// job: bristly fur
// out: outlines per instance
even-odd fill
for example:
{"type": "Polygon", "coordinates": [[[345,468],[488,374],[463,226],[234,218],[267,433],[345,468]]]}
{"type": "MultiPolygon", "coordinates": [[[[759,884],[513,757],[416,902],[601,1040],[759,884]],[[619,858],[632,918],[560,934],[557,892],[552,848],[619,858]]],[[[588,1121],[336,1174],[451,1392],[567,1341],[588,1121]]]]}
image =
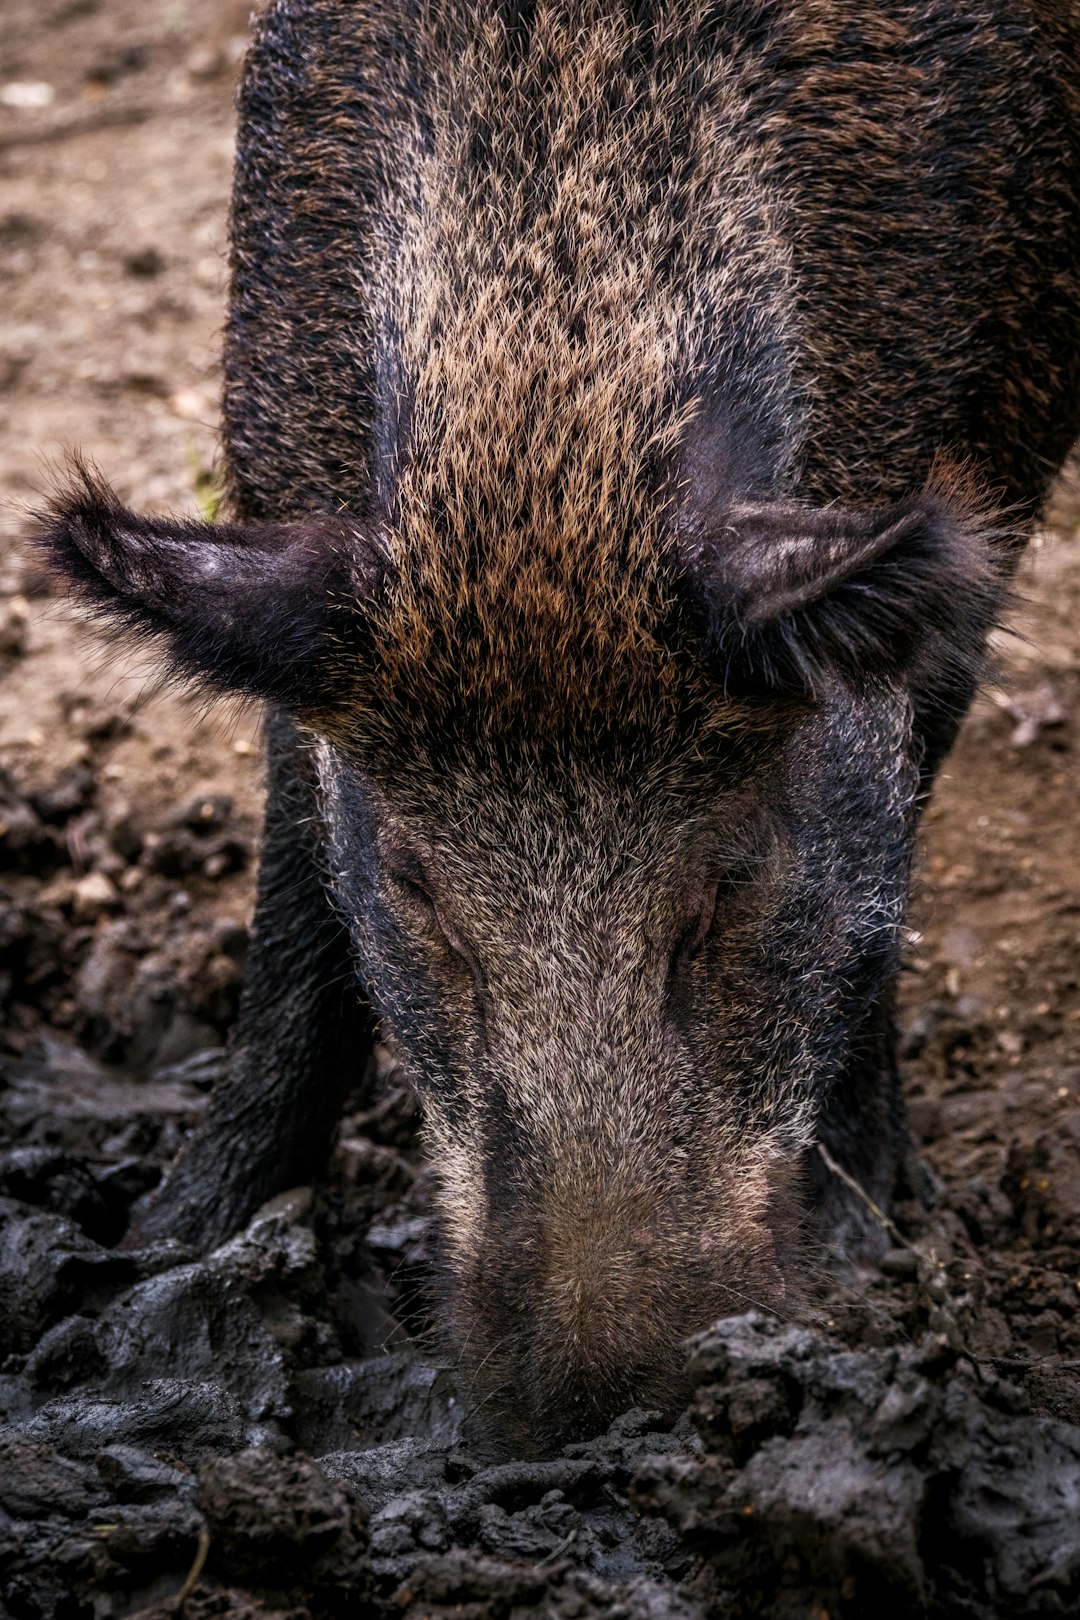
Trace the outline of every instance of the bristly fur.
{"type": "Polygon", "coordinates": [[[174,676],[203,682],[217,690],[244,693],[292,705],[309,700],[313,681],[333,679],[326,647],[348,640],[359,656],[361,639],[356,604],[377,594],[386,558],[354,522],[321,517],[284,523],[209,524],[195,519],[139,516],[123,506],[102,477],[75,458],[67,484],[37,516],[33,535],[42,554],[87,604],[119,628],[152,636],[164,648],[167,667],[174,676]]]}
{"type": "Polygon", "coordinates": [[[973,459],[1027,523],[1072,431],[1071,416],[1050,402],[1080,396],[1076,356],[1046,335],[1075,325],[1079,298],[1068,230],[1038,222],[1075,213],[1076,97],[1060,67],[1072,26],[1051,10],[1012,0],[957,15],[947,0],[852,11],[827,0],[707,3],[478,5],[472,0],[351,5],[271,6],[241,100],[247,131],[238,173],[226,394],[234,499],[253,516],[317,498],[387,522],[398,580],[378,627],[380,682],[362,697],[391,725],[473,697],[495,728],[511,714],[529,731],[594,715],[676,712],[701,671],[672,651],[673,506],[790,498],[860,508],[919,491],[941,444],[973,459]],[[323,194],[323,211],[290,210],[297,186],[323,194]],[[995,140],[981,136],[987,104],[994,106],[995,140]],[[290,445],[286,480],[277,447],[290,445]]]}
{"type": "Polygon", "coordinates": [[[686,590],[704,621],[704,644],[711,666],[728,694],[804,692],[822,698],[837,677],[859,688],[880,680],[917,688],[942,675],[963,686],[981,678],[988,633],[1000,619],[1009,593],[1011,533],[999,515],[979,509],[978,494],[962,473],[939,466],[925,492],[889,507],[858,512],[802,507],[790,502],[735,506],[713,529],[689,546],[686,590]]]}
{"type": "Polygon", "coordinates": [[[395,712],[404,699],[429,716],[442,695],[475,705],[491,729],[612,726],[618,714],[645,724],[681,707],[691,669],[671,651],[673,466],[688,422],[719,403],[752,447],[753,478],[768,489],[789,481],[799,435],[788,353],[793,346],[789,253],[742,130],[750,118],[738,66],[704,44],[712,6],[696,0],[660,4],[647,21],[601,0],[570,6],[545,0],[531,10],[527,49],[495,9],[466,2],[422,9],[414,47],[421,87],[387,149],[381,208],[390,227],[387,251],[367,269],[371,319],[384,397],[404,402],[381,474],[395,583],[376,630],[378,679],[371,704],[395,712]]]}

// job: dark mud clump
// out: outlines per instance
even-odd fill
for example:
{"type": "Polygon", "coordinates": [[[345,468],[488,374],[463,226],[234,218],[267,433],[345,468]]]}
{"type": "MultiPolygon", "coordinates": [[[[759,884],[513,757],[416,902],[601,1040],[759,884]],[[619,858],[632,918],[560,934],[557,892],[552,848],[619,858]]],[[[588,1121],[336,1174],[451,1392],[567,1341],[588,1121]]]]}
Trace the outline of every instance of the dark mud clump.
{"type": "Polygon", "coordinates": [[[814,1333],[751,1315],[718,1324],[692,1344],[691,1370],[699,1389],[691,1414],[705,1447],[698,1455],[652,1459],[637,1472],[634,1499],[650,1512],[660,1510],[702,1560],[693,1580],[711,1613],[805,1616],[809,1594],[826,1613],[861,1615],[880,1610],[896,1617],[1070,1614],[1080,1600],[1080,1430],[1072,1423],[1033,1419],[1026,1394],[932,1334],[910,1347],[845,1352],[814,1333]]]}
{"type": "Polygon", "coordinates": [[[902,1208],[879,1268],[823,1284],[816,1315],[799,1325],[751,1315],[720,1323],[690,1346],[696,1398],[673,1430],[652,1412],[628,1412],[603,1436],[542,1461],[495,1455],[453,1360],[440,1355],[430,1308],[434,1246],[428,1171],[417,1148],[417,1106],[385,1052],[357,1084],[325,1185],[284,1195],[208,1258],[167,1242],[125,1253],[114,1246],[204,1107],[242,984],[245,930],[217,908],[225,884],[252,859],[252,833],[223,798],[202,797],[157,817],[104,801],[94,775],[81,769],[28,789],[5,777],[0,881],[6,984],[0,1173],[0,1577],[7,1612],[18,1620],[100,1620],[112,1616],[642,1616],[864,1616],[876,1604],[901,1617],[1074,1614],[1080,1606],[1080,1300],[1076,1280],[1080,1146],[1069,1120],[1047,1122],[1036,1077],[992,1095],[983,1080],[988,1032],[977,1011],[928,994],[917,1004],[906,1035],[916,1126],[959,1157],[932,1209],[902,1208]],[[1001,1128],[1026,1085],[1032,1123],[1024,1133],[1001,1128]]]}

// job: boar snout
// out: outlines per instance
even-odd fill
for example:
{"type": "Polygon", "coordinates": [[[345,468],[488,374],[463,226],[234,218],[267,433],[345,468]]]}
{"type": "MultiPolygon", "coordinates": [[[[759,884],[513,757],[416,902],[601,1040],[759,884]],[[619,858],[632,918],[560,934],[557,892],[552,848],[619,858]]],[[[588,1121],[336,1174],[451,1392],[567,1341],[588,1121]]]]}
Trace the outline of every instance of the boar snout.
{"type": "Polygon", "coordinates": [[[519,1445],[531,1443],[547,1450],[596,1434],[629,1407],[656,1409],[673,1416],[685,1401],[685,1340],[714,1319],[756,1305],[769,1311],[783,1307],[786,1287],[780,1259],[786,1186],[791,1173],[778,1163],[768,1178],[742,1166],[742,1188],[697,1193],[689,1187],[683,1158],[645,1175],[639,1165],[617,1168],[583,1188],[579,1171],[560,1187],[557,1167],[547,1187],[531,1195],[523,1190],[490,1215],[475,1252],[451,1257],[458,1305],[458,1332],[471,1373],[466,1382],[479,1423],[519,1445]]]}

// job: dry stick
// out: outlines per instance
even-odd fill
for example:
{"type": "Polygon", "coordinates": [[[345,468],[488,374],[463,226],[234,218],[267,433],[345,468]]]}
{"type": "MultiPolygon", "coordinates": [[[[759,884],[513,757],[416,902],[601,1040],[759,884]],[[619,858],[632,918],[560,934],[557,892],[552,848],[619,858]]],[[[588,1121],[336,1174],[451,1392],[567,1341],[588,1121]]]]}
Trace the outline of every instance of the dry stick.
{"type": "Polygon", "coordinates": [[[23,129],[14,128],[0,133],[0,151],[28,145],[46,144],[108,128],[134,125],[151,120],[156,109],[146,106],[136,106],[103,108],[85,115],[56,120],[49,123],[23,129]]]}
{"type": "Polygon", "coordinates": [[[552,1564],[563,1554],[567,1551],[576,1539],[578,1533],[576,1529],[572,1529],[564,1540],[543,1557],[537,1561],[534,1567],[538,1569],[542,1569],[552,1564]]]}
{"type": "Polygon", "coordinates": [[[907,1249],[924,1259],[915,1246],[905,1239],[893,1222],[870,1196],[856,1179],[836,1162],[820,1140],[816,1145],[818,1153],[829,1170],[849,1188],[863,1202],[877,1222],[885,1229],[898,1246],[907,1249]]]}
{"type": "Polygon", "coordinates": [[[185,1603],[198,1582],[207,1559],[210,1543],[209,1530],[204,1526],[199,1533],[197,1550],[191,1567],[176,1598],[177,1611],[178,1615],[182,1614],[185,1603]]]}

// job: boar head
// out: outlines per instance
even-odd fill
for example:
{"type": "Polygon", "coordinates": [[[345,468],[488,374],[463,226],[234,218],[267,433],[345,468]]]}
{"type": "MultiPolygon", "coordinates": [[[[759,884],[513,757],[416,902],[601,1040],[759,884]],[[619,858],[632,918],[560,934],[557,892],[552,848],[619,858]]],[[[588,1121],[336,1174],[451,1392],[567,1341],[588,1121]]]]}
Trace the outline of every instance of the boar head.
{"type": "Polygon", "coordinates": [[[483,1375],[478,1386],[544,1443],[591,1430],[630,1403],[668,1405],[677,1393],[684,1338],[716,1316],[783,1299],[801,1213],[800,1167],[822,1106],[898,961],[919,783],[912,694],[977,661],[1000,596],[999,576],[980,526],[938,488],[890,508],[857,513],[766,501],[695,513],[666,507],[648,535],[529,555],[506,547],[501,566],[446,577],[403,525],[316,514],[289,522],[208,525],[131,514],[95,478],[80,472],[44,520],[50,554],[92,605],[161,643],[176,671],[287,706],[310,732],[323,794],[328,884],[353,933],[358,975],[395,1040],[423,1103],[429,1149],[439,1178],[450,1327],[483,1375]]]}

